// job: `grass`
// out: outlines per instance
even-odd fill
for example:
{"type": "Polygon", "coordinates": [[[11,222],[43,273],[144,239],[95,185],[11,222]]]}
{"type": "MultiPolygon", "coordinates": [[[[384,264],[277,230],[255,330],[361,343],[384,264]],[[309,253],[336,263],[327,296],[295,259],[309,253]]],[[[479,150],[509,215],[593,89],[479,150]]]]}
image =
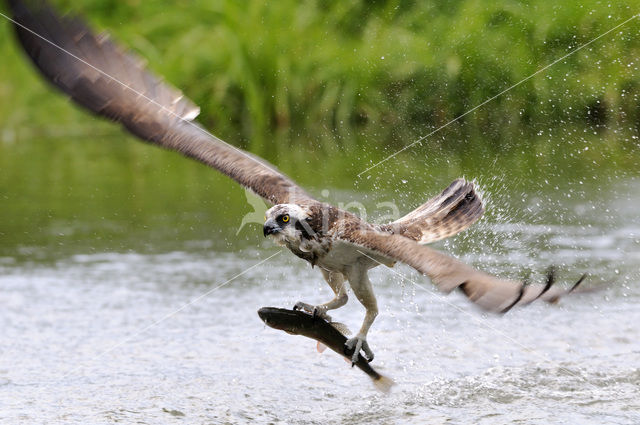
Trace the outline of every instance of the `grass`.
{"type": "MultiPolygon", "coordinates": [[[[601,2],[592,0],[556,2],[548,0],[536,2],[505,0],[490,2],[475,0],[434,2],[384,1],[232,1],[88,0],[84,2],[56,0],[59,9],[80,12],[99,30],[107,29],[119,40],[148,59],[150,67],[177,86],[202,107],[201,121],[219,136],[271,159],[298,148],[311,147],[332,155],[336,147],[342,151],[361,151],[365,144],[374,160],[441,126],[639,12],[640,1],[601,2]]],[[[639,21],[634,20],[513,89],[435,135],[432,142],[453,151],[463,149],[470,139],[496,149],[522,144],[541,130],[569,125],[605,132],[617,132],[632,143],[640,125],[640,89],[637,59],[640,55],[639,21]]],[[[4,139],[19,133],[63,133],[72,122],[76,131],[95,131],[95,123],[51,93],[19,53],[7,22],[0,26],[0,53],[4,59],[0,71],[0,122],[4,139]]]]}

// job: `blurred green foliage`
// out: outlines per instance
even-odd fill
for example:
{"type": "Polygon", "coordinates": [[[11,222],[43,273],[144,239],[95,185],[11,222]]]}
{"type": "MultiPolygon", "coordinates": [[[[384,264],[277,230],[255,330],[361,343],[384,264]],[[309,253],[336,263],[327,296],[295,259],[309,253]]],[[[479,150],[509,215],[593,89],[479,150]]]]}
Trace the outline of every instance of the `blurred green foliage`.
{"type": "MultiPolygon", "coordinates": [[[[62,10],[82,14],[96,29],[109,31],[114,37],[149,60],[149,67],[186,92],[202,109],[200,120],[218,136],[271,158],[294,143],[330,152],[336,147],[345,150],[379,149],[380,156],[427,134],[639,12],[640,1],[569,0],[565,1],[465,0],[418,2],[403,0],[374,1],[282,0],[216,0],[165,1],[151,0],[58,0],[53,3],[62,10]]],[[[439,132],[434,142],[455,150],[472,137],[499,150],[504,144],[516,145],[542,129],[568,125],[619,133],[635,138],[640,122],[640,85],[638,65],[640,54],[640,23],[637,18],[521,84],[439,132]]],[[[8,21],[0,25],[0,125],[4,139],[22,131],[66,134],[71,123],[76,132],[112,131],[108,126],[97,126],[49,91],[24,59],[14,41],[8,21]]]]}
{"type": "MultiPolygon", "coordinates": [[[[150,68],[181,89],[202,108],[201,121],[218,136],[267,158],[315,195],[334,203],[359,200],[375,211],[375,203],[392,201],[405,213],[461,175],[476,180],[486,194],[487,218],[504,221],[528,211],[525,197],[548,202],[551,197],[597,198],[626,177],[639,175],[640,153],[637,141],[640,118],[638,65],[640,21],[633,20],[501,95],[375,169],[361,175],[366,168],[502,92],[637,13],[640,1],[473,1],[410,2],[406,1],[260,1],[54,0],[59,10],[80,13],[99,31],[109,30],[112,36],[147,59],[150,68]]],[[[101,250],[163,250],[205,239],[216,249],[260,244],[261,236],[254,224],[235,235],[243,215],[251,210],[240,187],[221,175],[175,154],[134,142],[116,126],[75,107],[43,81],[16,45],[9,22],[1,23],[0,32],[0,254],[26,258],[101,250]]],[[[549,222],[574,223],[579,212],[563,210],[560,200],[549,222]]]]}

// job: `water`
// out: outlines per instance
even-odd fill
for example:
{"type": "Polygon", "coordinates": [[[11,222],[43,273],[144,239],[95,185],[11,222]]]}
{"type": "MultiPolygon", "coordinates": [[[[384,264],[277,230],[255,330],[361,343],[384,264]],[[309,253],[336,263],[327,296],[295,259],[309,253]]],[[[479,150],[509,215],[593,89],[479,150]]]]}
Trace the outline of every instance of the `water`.
{"type": "MultiPolygon", "coordinates": [[[[640,424],[639,304],[640,223],[637,212],[640,181],[623,173],[606,176],[588,171],[546,183],[547,175],[530,180],[524,189],[506,177],[495,180],[496,169],[465,171],[466,176],[477,176],[488,204],[488,215],[468,232],[436,246],[490,272],[517,278],[529,272],[540,281],[547,265],[558,264],[560,280],[567,285],[585,271],[591,274],[585,286],[610,286],[602,291],[564,298],[558,305],[535,304],[502,317],[481,313],[456,292],[446,297],[434,291],[427,279],[403,266],[371,272],[381,311],[369,335],[377,370],[397,381],[390,395],[377,394],[368,377],[331,352],[317,353],[314,341],[264,327],[255,312],[262,306],[292,306],[296,301],[323,302],[331,296],[318,271],[262,239],[257,225],[249,225],[236,236],[237,225],[248,209],[240,190],[220,176],[180,158],[141,145],[125,158],[141,169],[140,177],[120,171],[121,158],[106,160],[96,153],[97,171],[64,178],[46,185],[32,182],[49,159],[38,160],[26,183],[13,179],[20,171],[4,164],[0,267],[0,423],[307,423],[546,424],[551,423],[640,424]],[[167,172],[145,170],[144,164],[157,162],[167,172]]],[[[346,201],[365,196],[367,207],[387,198],[397,201],[404,211],[424,193],[433,194],[448,182],[447,172],[436,183],[419,181],[396,192],[390,187],[375,192],[335,189],[327,196],[346,201]]],[[[332,315],[357,330],[365,310],[352,298],[347,306],[332,315]]]]}
{"type": "MultiPolygon", "coordinates": [[[[291,305],[298,299],[321,301],[330,294],[319,282],[318,273],[282,253],[224,286],[216,288],[276,250],[231,252],[171,252],[157,255],[123,254],[74,255],[50,265],[14,265],[5,257],[0,282],[2,290],[0,388],[1,418],[8,423],[123,423],[235,423],[252,421],[279,423],[568,423],[638,423],[640,377],[637,308],[640,295],[637,286],[627,289],[619,286],[607,291],[570,298],[555,306],[539,305],[513,312],[503,318],[480,314],[459,295],[445,297],[433,292],[425,280],[403,268],[399,271],[422,286],[399,282],[393,273],[381,269],[374,279],[383,310],[371,333],[370,342],[376,350],[378,369],[398,382],[390,397],[377,394],[366,376],[330,352],[316,353],[312,341],[263,327],[255,312],[264,305],[291,305]]],[[[362,317],[362,309],[353,303],[334,315],[354,327],[362,317]]],[[[600,250],[596,250],[592,261],[600,260],[600,250]]]]}

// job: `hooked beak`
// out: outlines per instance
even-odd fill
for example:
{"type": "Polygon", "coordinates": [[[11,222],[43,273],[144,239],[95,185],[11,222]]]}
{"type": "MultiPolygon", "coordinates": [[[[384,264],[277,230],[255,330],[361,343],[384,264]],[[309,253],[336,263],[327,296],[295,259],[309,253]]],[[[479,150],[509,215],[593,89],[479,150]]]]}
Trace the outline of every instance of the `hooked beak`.
{"type": "Polygon", "coordinates": [[[274,234],[280,232],[280,227],[276,224],[274,220],[270,219],[265,222],[265,223],[263,227],[263,233],[265,237],[269,235],[274,234]]]}

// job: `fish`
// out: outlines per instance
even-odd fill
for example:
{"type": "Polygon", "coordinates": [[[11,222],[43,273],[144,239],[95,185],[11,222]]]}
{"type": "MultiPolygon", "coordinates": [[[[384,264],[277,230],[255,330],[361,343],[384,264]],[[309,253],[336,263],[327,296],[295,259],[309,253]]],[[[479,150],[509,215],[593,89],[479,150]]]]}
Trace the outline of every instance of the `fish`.
{"type": "MultiPolygon", "coordinates": [[[[292,310],[274,307],[263,307],[258,310],[258,315],[266,325],[272,328],[284,331],[293,335],[301,335],[313,339],[349,360],[352,361],[353,349],[349,349],[345,345],[347,338],[339,329],[341,325],[334,325],[322,318],[300,310],[292,310]]],[[[358,361],[352,362],[352,366],[356,366],[370,377],[376,389],[387,394],[395,383],[392,379],[380,374],[372,368],[368,361],[362,354],[358,354],[358,361]]]]}

